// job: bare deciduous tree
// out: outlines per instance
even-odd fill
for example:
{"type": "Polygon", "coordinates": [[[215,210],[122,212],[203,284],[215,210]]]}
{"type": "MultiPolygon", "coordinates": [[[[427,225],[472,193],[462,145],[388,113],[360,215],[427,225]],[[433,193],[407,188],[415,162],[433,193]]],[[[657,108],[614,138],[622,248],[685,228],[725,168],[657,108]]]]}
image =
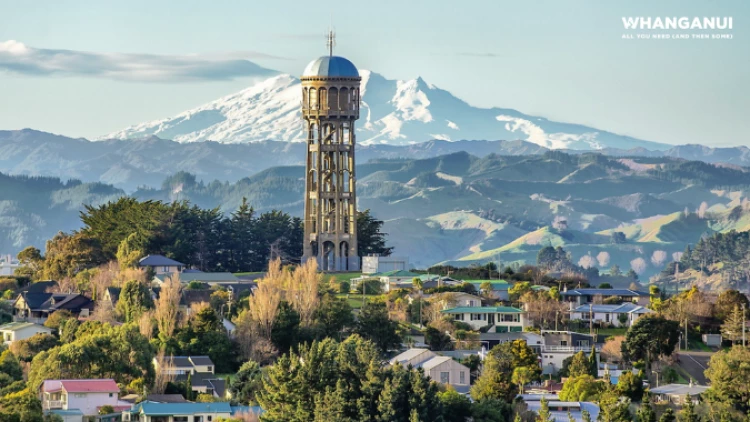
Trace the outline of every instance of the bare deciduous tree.
{"type": "Polygon", "coordinates": [[[622,362],[622,345],[625,339],[625,336],[614,336],[613,338],[605,342],[600,352],[602,357],[608,362],[622,362]]]}
{"type": "Polygon", "coordinates": [[[314,321],[314,315],[319,303],[319,297],[318,293],[322,280],[322,274],[318,272],[317,261],[313,259],[309,259],[303,264],[297,267],[289,279],[289,284],[285,291],[285,298],[300,315],[301,326],[308,327],[312,325],[314,321]]]}
{"type": "Polygon", "coordinates": [[[630,263],[631,268],[636,274],[640,275],[644,272],[647,267],[647,263],[644,259],[639,257],[640,258],[633,259],[630,263]]]}
{"type": "Polygon", "coordinates": [[[598,254],[597,254],[596,258],[599,265],[599,267],[603,268],[608,266],[610,262],[610,255],[607,251],[603,251],[598,254]]]}
{"type": "Polygon", "coordinates": [[[154,312],[154,317],[160,333],[168,338],[172,336],[177,325],[180,310],[179,305],[181,294],[181,287],[179,277],[176,275],[169,278],[162,286],[156,305],[154,312]]]}
{"type": "Polygon", "coordinates": [[[659,267],[663,265],[667,258],[667,254],[665,251],[661,250],[657,250],[652,253],[651,260],[654,266],[659,267]]]}
{"type": "Polygon", "coordinates": [[[269,262],[269,270],[266,276],[262,279],[258,281],[258,287],[249,298],[249,316],[251,320],[255,325],[253,332],[258,334],[264,338],[269,339],[272,331],[274,322],[277,315],[282,296],[282,288],[284,284],[288,284],[288,273],[281,268],[281,263],[279,259],[269,262]]]}
{"type": "Polygon", "coordinates": [[[92,320],[110,324],[115,322],[114,313],[114,307],[110,300],[101,299],[96,301],[93,313],[91,315],[92,320]]]}
{"type": "Polygon", "coordinates": [[[682,252],[674,252],[672,255],[672,257],[673,261],[677,262],[681,261],[681,259],[684,253],[682,252]]]}
{"type": "Polygon", "coordinates": [[[139,330],[141,334],[149,340],[153,339],[153,325],[154,311],[150,310],[143,313],[139,319],[138,323],[139,325],[139,330]]]}
{"type": "Polygon", "coordinates": [[[167,385],[175,379],[175,375],[172,370],[168,369],[173,366],[172,358],[165,355],[164,349],[160,349],[155,358],[156,360],[156,371],[153,389],[150,391],[154,394],[163,394],[167,387],[167,385]]]}

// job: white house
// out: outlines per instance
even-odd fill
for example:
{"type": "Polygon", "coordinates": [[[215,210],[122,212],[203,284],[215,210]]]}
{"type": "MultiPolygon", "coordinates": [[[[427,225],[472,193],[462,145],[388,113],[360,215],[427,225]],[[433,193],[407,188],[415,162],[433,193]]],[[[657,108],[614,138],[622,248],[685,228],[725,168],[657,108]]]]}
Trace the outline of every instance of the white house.
{"type": "Polygon", "coordinates": [[[52,412],[59,411],[73,411],[78,410],[84,416],[97,416],[100,407],[108,405],[114,408],[130,407],[130,403],[118,400],[119,388],[113,379],[77,379],[75,380],[44,380],[40,392],[40,399],[42,403],[43,410],[52,412]]]}
{"type": "Polygon", "coordinates": [[[5,255],[0,255],[0,276],[6,276],[13,275],[16,269],[20,267],[20,263],[16,260],[9,254],[5,255]]]}
{"type": "Polygon", "coordinates": [[[569,302],[573,302],[579,305],[591,303],[595,302],[598,297],[604,299],[614,297],[623,302],[631,302],[643,306],[647,305],[650,300],[650,293],[641,291],[626,289],[613,289],[591,288],[580,288],[582,289],[564,290],[561,294],[563,300],[569,302]]]}
{"type": "Polygon", "coordinates": [[[220,419],[229,419],[233,413],[229,402],[198,403],[160,403],[145,401],[136,405],[131,409],[123,411],[123,422],[216,422],[220,419]]]}
{"type": "Polygon", "coordinates": [[[42,325],[36,324],[29,322],[13,322],[0,326],[0,336],[4,344],[9,345],[15,341],[27,339],[37,334],[50,334],[52,330],[42,325]]]}
{"type": "Polygon", "coordinates": [[[695,384],[690,380],[689,384],[669,384],[650,389],[648,393],[655,397],[654,401],[661,402],[670,402],[679,406],[684,405],[686,396],[690,396],[693,401],[697,403],[697,401],[702,393],[708,390],[709,387],[695,384]]]}
{"type": "Polygon", "coordinates": [[[410,349],[393,358],[388,362],[392,365],[399,364],[403,366],[411,366],[415,368],[422,368],[426,374],[434,381],[453,386],[458,391],[468,391],[470,384],[470,371],[467,367],[448,356],[440,356],[430,350],[424,349],[410,349]]]}
{"type": "Polygon", "coordinates": [[[492,326],[489,331],[500,333],[505,332],[521,332],[527,324],[525,311],[514,307],[505,306],[489,307],[477,307],[466,306],[447,309],[441,312],[452,316],[454,320],[464,322],[468,324],[474,329],[479,329],[486,326],[492,326]]]}
{"type": "Polygon", "coordinates": [[[153,359],[153,364],[156,371],[163,374],[183,375],[201,373],[207,373],[214,374],[214,365],[209,356],[170,356],[165,357],[163,365],[161,366],[156,358],[153,359]]]}
{"type": "Polygon", "coordinates": [[[571,320],[591,321],[602,324],[611,324],[616,327],[631,327],[635,321],[643,315],[653,312],[649,309],[634,303],[627,302],[627,303],[609,305],[603,304],[599,305],[593,304],[580,305],[572,309],[570,316],[571,320]]]}
{"type": "Polygon", "coordinates": [[[601,348],[595,345],[595,338],[587,334],[565,331],[541,330],[542,341],[542,345],[540,353],[542,370],[543,374],[556,374],[563,366],[563,361],[568,358],[581,351],[589,355],[594,347],[597,354],[597,360],[601,348]]]}
{"type": "MultiPolygon", "coordinates": [[[[583,422],[583,410],[587,411],[590,416],[590,420],[597,420],[600,409],[597,404],[590,402],[563,402],[558,400],[548,401],[548,406],[552,420],[556,422],[570,422],[568,414],[577,422],[583,422]]],[[[529,410],[538,413],[541,408],[541,401],[537,400],[525,400],[529,410]]]]}

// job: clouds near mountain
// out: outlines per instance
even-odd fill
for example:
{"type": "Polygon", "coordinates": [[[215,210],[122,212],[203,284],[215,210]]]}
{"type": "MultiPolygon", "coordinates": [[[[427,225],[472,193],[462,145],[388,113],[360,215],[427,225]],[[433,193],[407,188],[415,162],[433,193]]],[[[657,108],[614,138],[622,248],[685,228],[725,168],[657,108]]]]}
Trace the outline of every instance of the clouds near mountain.
{"type": "Polygon", "coordinates": [[[142,54],[105,53],[57,49],[36,48],[14,40],[0,42],[0,70],[26,75],[43,76],[50,75],[94,77],[126,81],[171,83],[176,82],[229,80],[244,77],[267,77],[278,72],[258,66],[247,58],[279,58],[256,52],[245,52],[220,55],[164,55],[142,54]]]}

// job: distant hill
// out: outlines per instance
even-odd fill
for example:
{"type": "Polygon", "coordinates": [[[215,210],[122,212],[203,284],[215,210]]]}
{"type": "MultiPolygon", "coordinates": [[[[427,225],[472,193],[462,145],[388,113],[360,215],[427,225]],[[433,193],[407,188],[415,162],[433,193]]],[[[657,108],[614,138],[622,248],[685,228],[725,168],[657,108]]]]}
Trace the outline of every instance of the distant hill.
{"type": "MultiPolygon", "coordinates": [[[[661,157],[608,157],[597,154],[569,154],[555,150],[532,155],[473,155],[462,151],[419,159],[374,157],[357,165],[358,206],[385,221],[385,229],[397,254],[408,255],[413,265],[423,268],[441,261],[466,265],[491,261],[533,261],[542,246],[564,246],[575,263],[585,255],[609,252],[612,261],[603,270],[616,262],[625,272],[633,259],[642,258],[648,263],[642,277],[653,275],[661,269],[649,261],[654,250],[664,250],[670,256],[709,232],[750,229],[750,216],[735,211],[748,195],[750,173],[738,168],[661,157]],[[625,243],[612,243],[612,231],[624,232],[625,243]],[[698,218],[695,213],[704,201],[710,218],[698,218]]],[[[234,181],[208,180],[189,172],[175,172],[130,193],[139,199],[186,200],[205,208],[220,207],[226,214],[235,210],[245,196],[258,212],[280,209],[300,217],[302,213],[304,167],[298,164],[265,168],[234,181]]],[[[40,246],[57,231],[74,229],[78,224],[75,211],[84,203],[95,203],[126,193],[110,185],[55,181],[50,189],[30,182],[28,177],[5,178],[27,186],[16,190],[15,197],[3,207],[3,217],[14,222],[3,234],[5,248],[13,252],[30,243],[40,246]],[[29,198],[39,192],[36,203],[29,198]]],[[[195,147],[246,148],[257,145],[227,145],[196,142],[195,147]]],[[[153,138],[145,144],[181,145],[153,138]]]]}

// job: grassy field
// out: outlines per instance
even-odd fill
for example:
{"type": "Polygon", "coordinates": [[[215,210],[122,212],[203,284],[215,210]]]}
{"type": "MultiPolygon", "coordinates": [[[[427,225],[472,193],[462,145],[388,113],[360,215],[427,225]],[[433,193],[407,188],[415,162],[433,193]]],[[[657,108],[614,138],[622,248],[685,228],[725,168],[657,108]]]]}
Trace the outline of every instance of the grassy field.
{"type": "Polygon", "coordinates": [[[262,271],[260,272],[244,272],[234,273],[235,276],[245,276],[262,274],[266,273],[262,271]]]}
{"type": "Polygon", "coordinates": [[[361,276],[361,272],[343,272],[341,273],[327,273],[323,274],[324,281],[328,281],[330,278],[334,278],[337,282],[344,281],[349,281],[354,278],[361,276]]]}
{"type": "MultiPolygon", "coordinates": [[[[350,306],[354,309],[358,309],[362,308],[363,302],[363,296],[360,294],[352,293],[350,294],[337,294],[337,297],[346,299],[350,306]]],[[[380,296],[381,295],[365,295],[364,299],[367,301],[371,300],[380,296]]]]}

